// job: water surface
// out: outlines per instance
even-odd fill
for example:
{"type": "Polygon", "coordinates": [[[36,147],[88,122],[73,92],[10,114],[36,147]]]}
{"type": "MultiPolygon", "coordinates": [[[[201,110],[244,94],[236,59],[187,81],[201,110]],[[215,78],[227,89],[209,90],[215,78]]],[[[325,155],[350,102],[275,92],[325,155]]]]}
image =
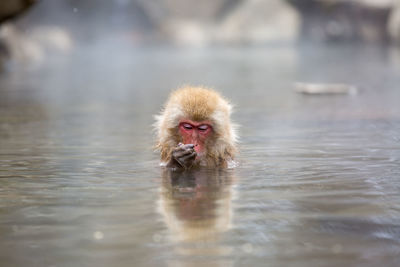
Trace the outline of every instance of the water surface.
{"type": "Polygon", "coordinates": [[[187,49],[150,47],[137,48],[124,44],[103,43],[80,48],[66,58],[55,57],[42,65],[24,67],[12,66],[0,75],[0,262],[5,266],[400,266],[400,53],[397,49],[353,46],[299,48],[293,47],[279,47],[187,49]],[[186,83],[206,85],[217,88],[235,104],[234,119],[240,126],[240,146],[239,167],[229,170],[204,170],[183,174],[170,173],[160,168],[157,153],[153,151],[154,135],[152,131],[153,115],[159,111],[170,90],[186,83]],[[297,81],[308,82],[342,82],[358,86],[358,95],[307,96],[294,93],[292,84],[297,81]]]}

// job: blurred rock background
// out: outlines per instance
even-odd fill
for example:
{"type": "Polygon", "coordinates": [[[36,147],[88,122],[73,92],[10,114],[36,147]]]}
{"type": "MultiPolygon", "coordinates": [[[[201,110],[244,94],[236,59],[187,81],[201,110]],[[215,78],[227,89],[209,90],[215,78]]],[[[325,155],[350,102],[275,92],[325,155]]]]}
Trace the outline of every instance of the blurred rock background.
{"type": "Polygon", "coordinates": [[[133,45],[150,44],[170,44],[190,46],[289,44],[296,42],[334,43],[341,42],[357,42],[383,44],[400,43],[400,0],[226,0],[74,0],[44,0],[40,1],[30,0],[1,0],[0,5],[0,59],[3,63],[9,60],[41,62],[49,51],[68,53],[76,44],[119,39],[124,39],[133,45]]]}

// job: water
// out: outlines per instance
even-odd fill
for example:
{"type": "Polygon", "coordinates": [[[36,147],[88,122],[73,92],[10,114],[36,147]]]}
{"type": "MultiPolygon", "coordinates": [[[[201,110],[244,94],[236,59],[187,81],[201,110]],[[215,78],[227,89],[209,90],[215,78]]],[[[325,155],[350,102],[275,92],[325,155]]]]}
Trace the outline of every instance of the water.
{"type": "Polygon", "coordinates": [[[400,68],[400,52],[392,48],[343,46],[335,47],[279,47],[188,49],[148,47],[136,48],[126,44],[105,42],[80,48],[66,58],[54,57],[43,65],[23,68],[15,66],[0,75],[0,258],[3,266],[399,266],[400,262],[400,68]],[[217,88],[235,104],[234,121],[241,125],[239,167],[229,170],[204,170],[182,175],[169,173],[160,168],[157,153],[153,151],[154,135],[152,131],[153,115],[159,111],[170,90],[186,83],[206,85],[217,88]],[[307,96],[294,93],[292,84],[297,81],[314,82],[345,82],[359,87],[359,95],[307,96]]]}

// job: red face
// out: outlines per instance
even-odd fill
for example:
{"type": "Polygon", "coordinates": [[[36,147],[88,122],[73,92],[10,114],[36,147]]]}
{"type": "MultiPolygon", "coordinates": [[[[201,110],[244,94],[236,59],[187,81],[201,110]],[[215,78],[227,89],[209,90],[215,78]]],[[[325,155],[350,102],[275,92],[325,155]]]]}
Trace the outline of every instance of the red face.
{"type": "Polygon", "coordinates": [[[179,131],[182,137],[184,144],[192,144],[196,146],[194,148],[197,153],[203,153],[205,148],[205,143],[207,139],[211,134],[213,130],[210,121],[205,121],[197,122],[189,120],[182,120],[179,125],[179,131]]]}

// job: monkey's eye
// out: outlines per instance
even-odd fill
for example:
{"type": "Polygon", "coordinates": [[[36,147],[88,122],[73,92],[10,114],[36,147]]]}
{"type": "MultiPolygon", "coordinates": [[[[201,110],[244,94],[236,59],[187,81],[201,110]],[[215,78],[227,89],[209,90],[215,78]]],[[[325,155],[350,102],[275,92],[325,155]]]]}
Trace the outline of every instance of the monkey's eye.
{"type": "Polygon", "coordinates": [[[182,124],[183,128],[188,129],[186,130],[190,130],[193,129],[192,125],[188,124],[189,123],[186,123],[182,124]]]}
{"type": "Polygon", "coordinates": [[[209,126],[204,124],[205,125],[201,125],[197,127],[199,129],[197,130],[203,131],[207,131],[205,130],[209,129],[209,126]]]}

